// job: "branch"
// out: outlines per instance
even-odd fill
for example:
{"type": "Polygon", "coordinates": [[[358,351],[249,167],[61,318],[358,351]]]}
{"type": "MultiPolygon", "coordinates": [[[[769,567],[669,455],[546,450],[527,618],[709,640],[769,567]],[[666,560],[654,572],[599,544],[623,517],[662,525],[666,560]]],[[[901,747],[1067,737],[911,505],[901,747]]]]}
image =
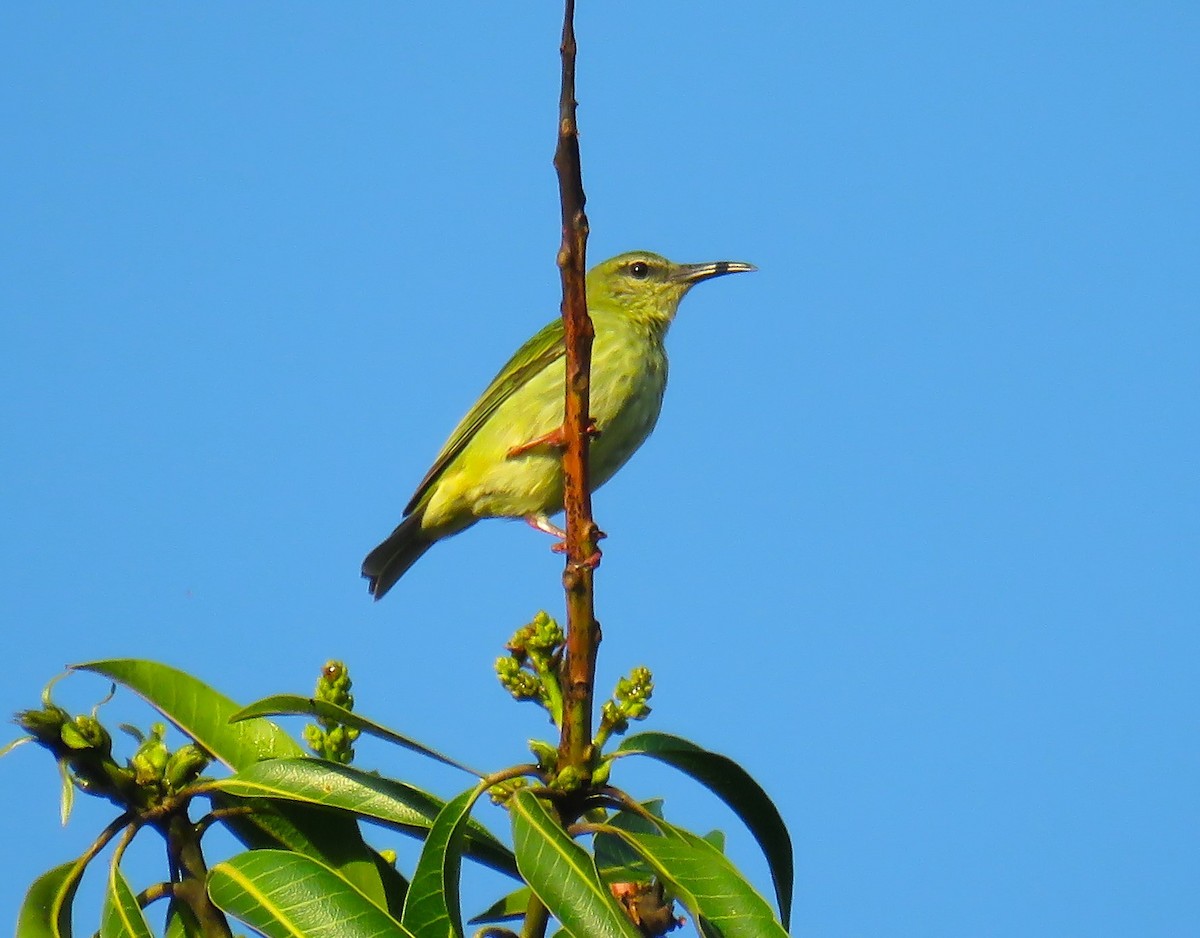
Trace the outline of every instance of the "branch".
{"type": "Polygon", "coordinates": [[[567,606],[566,650],[563,662],[564,714],[559,750],[559,769],[571,766],[589,770],[592,730],[592,696],[600,631],[594,615],[593,579],[598,533],[592,514],[588,468],[590,366],[594,331],[586,307],[586,243],[588,232],[576,122],[574,0],[566,0],[561,45],[562,68],[558,137],[554,161],[558,177],[562,215],[562,240],[557,259],[562,281],[566,360],[563,469],[567,559],[563,577],[567,606]]]}

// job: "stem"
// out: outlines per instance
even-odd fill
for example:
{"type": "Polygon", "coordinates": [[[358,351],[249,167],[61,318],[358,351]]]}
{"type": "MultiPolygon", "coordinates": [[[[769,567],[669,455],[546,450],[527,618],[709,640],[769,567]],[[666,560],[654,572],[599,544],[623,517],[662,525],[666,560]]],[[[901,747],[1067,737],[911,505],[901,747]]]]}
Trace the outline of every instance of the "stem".
{"type": "Polygon", "coordinates": [[[558,137],[554,163],[558,176],[562,214],[562,241],[557,260],[562,280],[566,362],[563,469],[567,559],[563,577],[567,609],[567,635],[562,670],[564,709],[559,748],[559,770],[571,766],[579,769],[585,780],[590,772],[595,665],[600,636],[593,603],[593,568],[597,545],[597,530],[592,514],[588,468],[590,366],[594,331],[586,307],[586,243],[588,232],[576,121],[574,0],[566,0],[561,45],[562,68],[558,137]]]}
{"type": "Polygon", "coordinates": [[[162,898],[171,898],[174,894],[174,884],[162,882],[149,886],[136,896],[136,900],[139,907],[143,909],[162,898]]]}
{"type": "Polygon", "coordinates": [[[536,896],[531,894],[525,915],[520,938],[544,938],[549,920],[549,913],[547,908],[536,896]]]}
{"type": "Polygon", "coordinates": [[[187,808],[184,806],[173,812],[159,827],[166,838],[169,858],[172,869],[177,871],[179,878],[172,890],[174,898],[186,903],[195,917],[205,938],[232,938],[232,933],[223,914],[209,899],[206,888],[207,868],[200,845],[200,836],[196,826],[187,817],[187,808]]]}

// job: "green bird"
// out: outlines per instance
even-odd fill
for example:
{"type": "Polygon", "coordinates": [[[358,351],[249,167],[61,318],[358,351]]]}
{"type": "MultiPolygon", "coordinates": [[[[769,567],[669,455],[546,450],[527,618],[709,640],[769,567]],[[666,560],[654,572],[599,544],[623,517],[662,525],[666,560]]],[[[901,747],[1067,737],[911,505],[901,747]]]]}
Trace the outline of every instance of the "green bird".
{"type": "MultiPolygon", "coordinates": [[[[561,318],[555,318],[514,354],[451,434],[405,508],[401,524],[363,560],[362,571],[372,595],[379,600],[433,543],[462,531],[484,517],[523,518],[534,527],[561,538],[565,535],[547,517],[563,509],[562,434],[565,389],[564,330],[561,318]]],[[[639,251],[622,254],[593,267],[586,276],[587,307],[594,327],[589,410],[597,434],[588,451],[591,488],[603,486],[646,440],[659,418],[669,366],[663,341],[683,296],[698,282],[727,274],[756,270],[752,264],[727,261],[678,265],[657,254],[639,251]]]]}

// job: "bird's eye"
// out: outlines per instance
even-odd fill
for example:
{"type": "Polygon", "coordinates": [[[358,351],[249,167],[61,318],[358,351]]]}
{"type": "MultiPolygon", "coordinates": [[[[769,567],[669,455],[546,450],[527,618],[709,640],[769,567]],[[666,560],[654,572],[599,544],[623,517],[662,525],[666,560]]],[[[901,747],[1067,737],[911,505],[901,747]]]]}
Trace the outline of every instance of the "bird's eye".
{"type": "Polygon", "coordinates": [[[629,268],[629,272],[632,277],[639,280],[643,280],[648,276],[650,268],[648,264],[642,261],[638,261],[631,264],[629,268]]]}

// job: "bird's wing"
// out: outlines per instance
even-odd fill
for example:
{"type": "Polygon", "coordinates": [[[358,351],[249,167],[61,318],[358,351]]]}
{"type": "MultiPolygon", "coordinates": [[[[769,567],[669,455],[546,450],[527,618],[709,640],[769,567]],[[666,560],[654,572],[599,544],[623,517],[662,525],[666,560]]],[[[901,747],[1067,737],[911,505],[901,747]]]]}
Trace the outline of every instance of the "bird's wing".
{"type": "Polygon", "coordinates": [[[501,404],[536,375],[565,354],[564,329],[562,319],[554,319],[523,345],[500,371],[470,410],[459,423],[439,453],[430,469],[419,485],[404,511],[406,517],[424,500],[437,480],[501,404]]]}

